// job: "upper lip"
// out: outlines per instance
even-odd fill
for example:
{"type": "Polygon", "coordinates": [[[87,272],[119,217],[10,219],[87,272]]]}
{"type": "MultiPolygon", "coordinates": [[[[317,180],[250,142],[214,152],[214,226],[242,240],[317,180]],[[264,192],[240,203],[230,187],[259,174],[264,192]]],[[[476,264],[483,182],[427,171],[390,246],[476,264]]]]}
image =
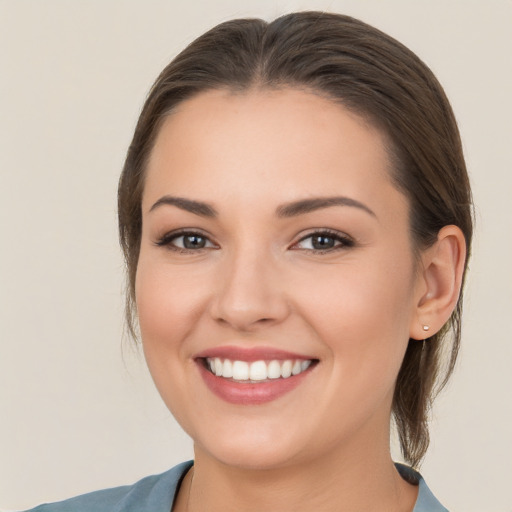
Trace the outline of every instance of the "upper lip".
{"type": "Polygon", "coordinates": [[[221,346],[207,349],[195,355],[193,359],[216,358],[234,360],[238,360],[250,362],[262,360],[312,360],[316,358],[270,347],[242,347],[229,345],[227,346],[221,346]]]}

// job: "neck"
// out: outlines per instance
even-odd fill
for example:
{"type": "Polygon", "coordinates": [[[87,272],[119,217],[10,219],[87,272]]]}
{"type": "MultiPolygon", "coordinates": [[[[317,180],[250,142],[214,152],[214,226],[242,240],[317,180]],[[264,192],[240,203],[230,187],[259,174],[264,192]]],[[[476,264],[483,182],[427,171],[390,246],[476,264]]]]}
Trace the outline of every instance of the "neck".
{"type": "Polygon", "coordinates": [[[341,454],[334,450],[322,458],[304,463],[291,464],[269,469],[249,469],[229,466],[214,459],[197,447],[194,470],[188,474],[182,485],[175,508],[176,512],[194,512],[207,510],[211,512],[252,511],[308,512],[312,510],[321,510],[325,512],[382,512],[386,511],[401,512],[412,512],[417,495],[417,488],[402,480],[395,468],[387,448],[376,455],[375,450],[360,450],[352,456],[348,453],[341,454]]]}

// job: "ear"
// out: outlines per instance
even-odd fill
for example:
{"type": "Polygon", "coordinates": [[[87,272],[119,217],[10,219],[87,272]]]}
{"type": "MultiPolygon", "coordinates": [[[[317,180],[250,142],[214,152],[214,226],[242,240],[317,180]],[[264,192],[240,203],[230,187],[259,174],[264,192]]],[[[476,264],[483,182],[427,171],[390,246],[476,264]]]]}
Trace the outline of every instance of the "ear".
{"type": "Polygon", "coordinates": [[[421,256],[420,268],[418,274],[414,305],[415,309],[412,318],[409,336],[414,339],[421,340],[438,332],[449,319],[457,303],[460,293],[466,255],[466,247],[465,238],[460,228],[453,225],[443,227],[439,232],[437,239],[433,246],[425,250],[421,256]],[[428,329],[423,328],[428,325],[428,329]]]}

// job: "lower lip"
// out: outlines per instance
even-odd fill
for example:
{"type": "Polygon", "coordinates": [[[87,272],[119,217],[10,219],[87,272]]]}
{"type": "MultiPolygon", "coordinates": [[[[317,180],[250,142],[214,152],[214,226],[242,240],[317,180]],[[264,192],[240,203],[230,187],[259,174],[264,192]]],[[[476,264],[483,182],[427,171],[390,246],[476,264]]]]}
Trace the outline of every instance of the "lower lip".
{"type": "Polygon", "coordinates": [[[205,368],[202,361],[196,361],[202,377],[207,386],[216,396],[229,403],[241,405],[257,405],[270,402],[282,396],[296,388],[307,376],[310,372],[313,365],[306,370],[297,375],[285,379],[282,378],[254,383],[238,382],[220,377],[218,377],[205,368]]]}

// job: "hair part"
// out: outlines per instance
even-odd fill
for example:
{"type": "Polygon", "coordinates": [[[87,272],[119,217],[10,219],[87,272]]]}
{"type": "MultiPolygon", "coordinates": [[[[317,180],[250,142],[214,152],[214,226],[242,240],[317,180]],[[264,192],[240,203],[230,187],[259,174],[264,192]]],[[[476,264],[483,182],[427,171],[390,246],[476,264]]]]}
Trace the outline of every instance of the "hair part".
{"type": "MultiPolygon", "coordinates": [[[[162,71],[150,91],[140,115],[119,182],[118,198],[119,233],[128,273],[126,308],[127,325],[132,336],[136,337],[135,283],[142,231],[142,215],[141,206],[146,165],[161,125],[176,106],[202,92],[217,89],[245,92],[255,89],[299,88],[308,90],[337,102],[382,131],[388,141],[393,183],[409,200],[411,236],[416,253],[434,244],[441,227],[452,224],[458,226],[464,234],[469,254],[472,236],[472,197],[456,121],[443,89],[428,67],[412,52],[396,40],[375,28],[348,16],[317,12],[301,12],[283,16],[270,23],[257,19],[239,19],[220,24],[196,39],[162,71]]],[[[393,400],[392,411],[404,459],[416,467],[425,455],[429,442],[428,426],[429,412],[434,398],[447,382],[454,368],[460,344],[462,303],[462,293],[453,314],[443,329],[423,342],[410,340],[397,380],[393,400]]]]}

